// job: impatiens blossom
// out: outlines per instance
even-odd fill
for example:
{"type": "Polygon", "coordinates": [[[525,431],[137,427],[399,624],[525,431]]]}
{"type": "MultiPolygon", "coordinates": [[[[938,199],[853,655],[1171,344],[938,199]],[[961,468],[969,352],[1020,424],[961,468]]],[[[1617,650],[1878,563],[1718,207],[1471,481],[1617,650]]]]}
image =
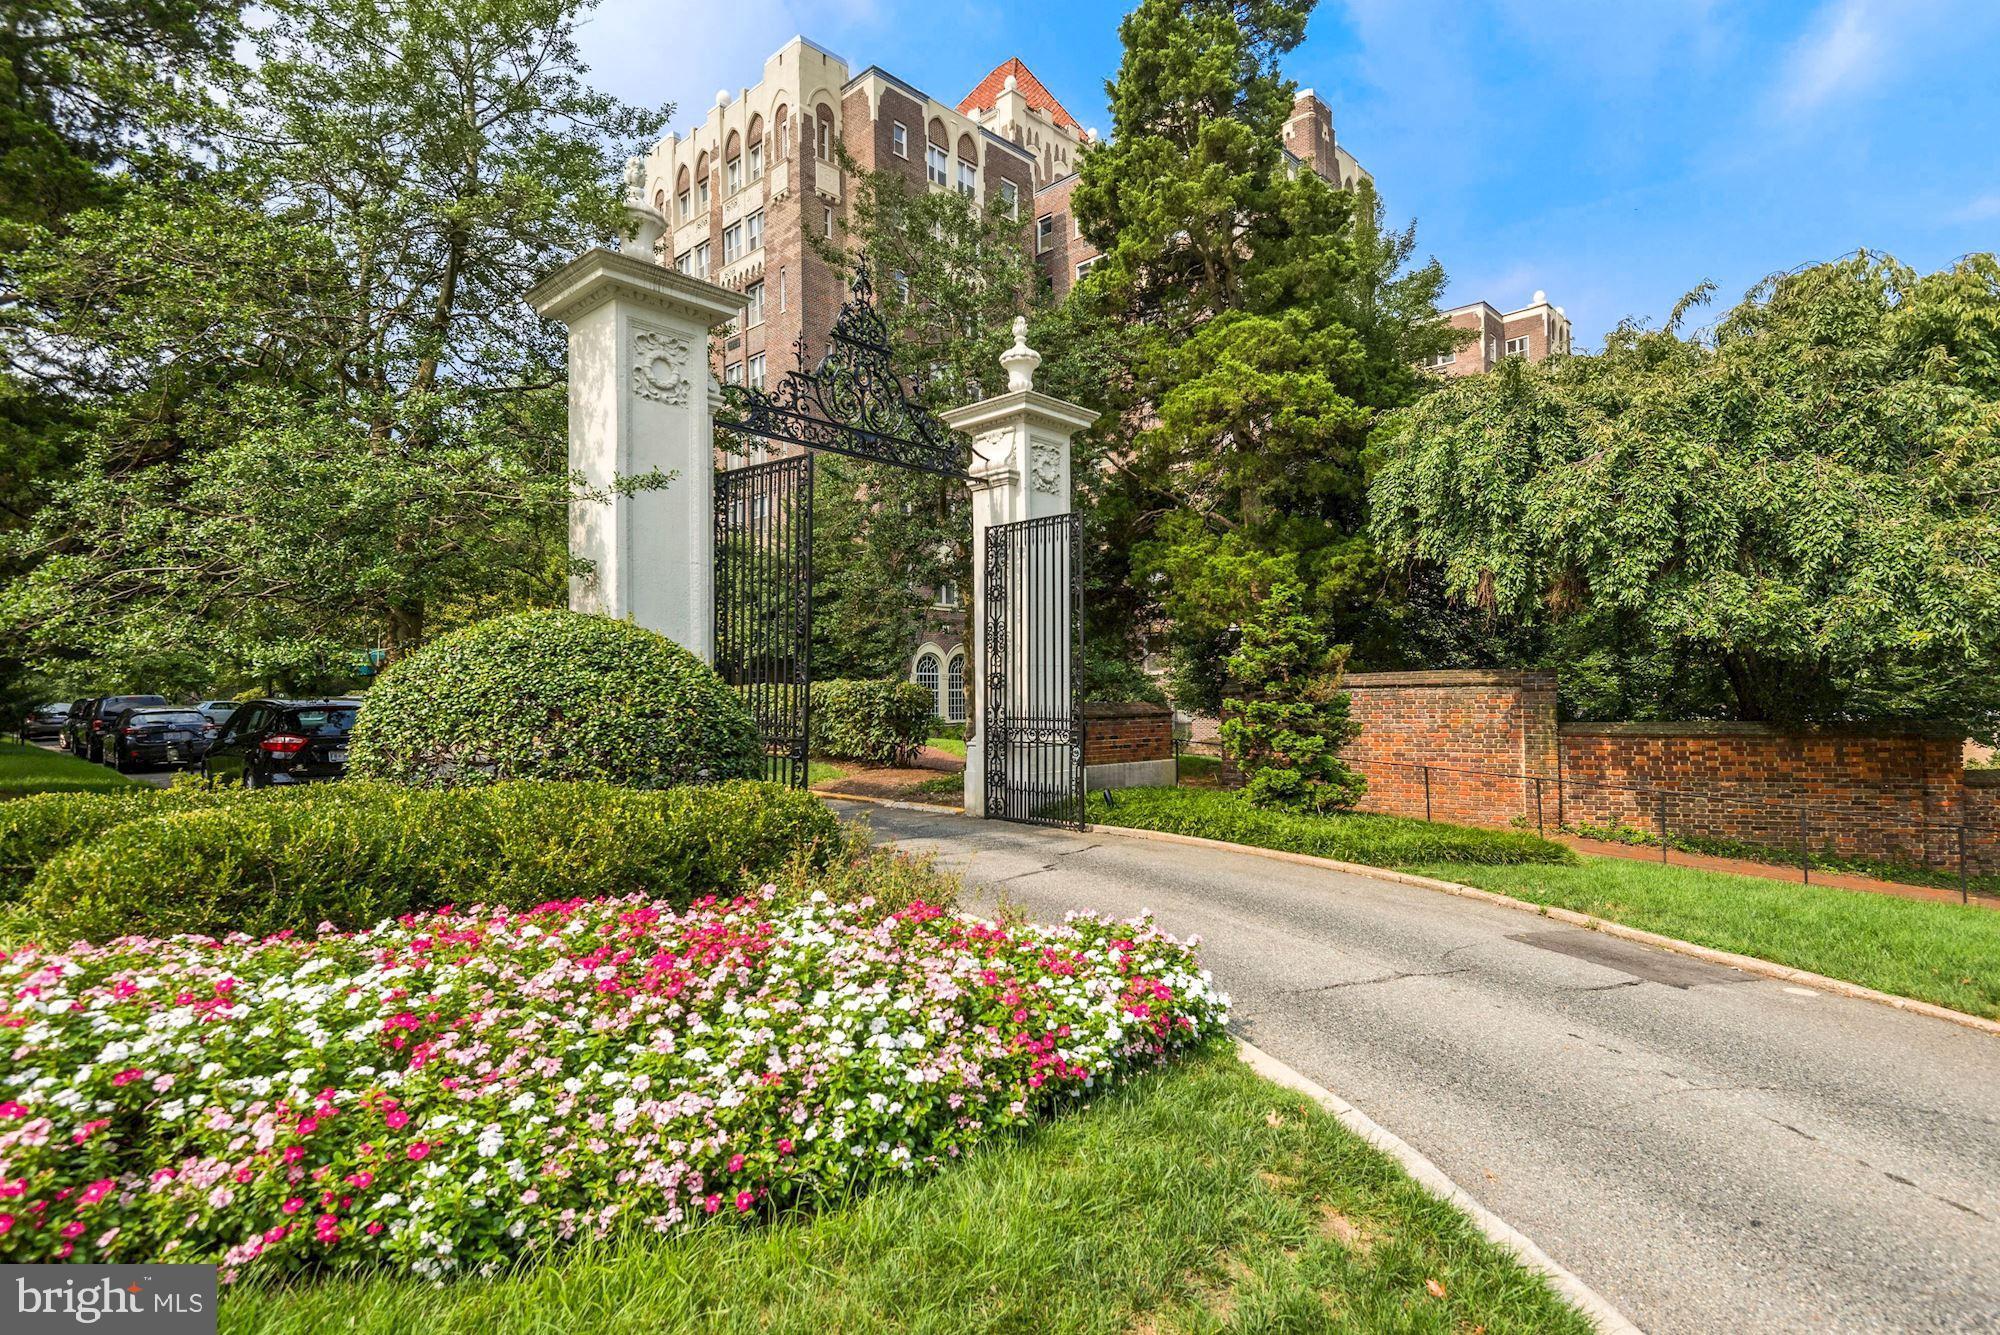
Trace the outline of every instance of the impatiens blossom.
{"type": "Polygon", "coordinates": [[[0,1262],[212,1260],[226,1273],[391,1267],[429,1276],[498,1269],[573,1240],[631,1229],[673,1230],[931,1172],[995,1135],[1067,1106],[1174,1052],[1220,1034],[1227,1007],[1188,951],[1141,919],[1116,923],[1078,914],[1059,927],[1002,928],[919,903],[899,911],[783,898],[768,887],[761,895],[677,910],[644,897],[411,916],[366,931],[264,940],[176,938],[0,954],[0,1262]]]}

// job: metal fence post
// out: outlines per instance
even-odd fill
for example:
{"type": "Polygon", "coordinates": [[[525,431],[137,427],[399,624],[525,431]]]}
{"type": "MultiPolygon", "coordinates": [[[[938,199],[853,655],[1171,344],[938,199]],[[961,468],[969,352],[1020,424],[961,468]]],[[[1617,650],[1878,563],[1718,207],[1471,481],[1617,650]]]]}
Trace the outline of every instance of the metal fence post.
{"type": "Polygon", "coordinates": [[[1661,860],[1664,863],[1668,861],[1668,832],[1667,795],[1663,790],[1658,796],[1657,806],[1661,860]]]}
{"type": "Polygon", "coordinates": [[[1800,857],[1802,873],[1802,884],[1810,884],[1809,835],[1809,812],[1802,807],[1799,817],[1800,841],[1800,857]]]}
{"type": "Polygon", "coordinates": [[[1969,903],[1969,871],[1967,858],[1966,829],[1962,820],[1957,830],[1958,854],[1962,904],[1969,903]]]}
{"type": "Polygon", "coordinates": [[[1432,819],[1431,776],[1431,768],[1427,764],[1422,767],[1423,773],[1425,804],[1425,819],[1428,823],[1432,819]]]}
{"type": "Polygon", "coordinates": [[[1535,775],[1534,780],[1535,804],[1538,834],[1545,834],[1543,808],[1543,790],[1541,777],[1535,775]]]}

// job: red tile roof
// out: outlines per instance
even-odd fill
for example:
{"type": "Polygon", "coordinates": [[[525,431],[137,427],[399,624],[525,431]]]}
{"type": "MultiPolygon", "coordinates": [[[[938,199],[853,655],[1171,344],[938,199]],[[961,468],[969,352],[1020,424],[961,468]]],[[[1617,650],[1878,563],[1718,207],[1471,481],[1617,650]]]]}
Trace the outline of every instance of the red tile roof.
{"type": "Polygon", "coordinates": [[[959,103],[957,109],[962,113],[969,114],[976,109],[983,112],[992,108],[1010,75],[1015,78],[1017,88],[1030,106],[1046,112],[1055,124],[1075,129],[1082,128],[1019,58],[1015,56],[994,69],[959,103]]]}

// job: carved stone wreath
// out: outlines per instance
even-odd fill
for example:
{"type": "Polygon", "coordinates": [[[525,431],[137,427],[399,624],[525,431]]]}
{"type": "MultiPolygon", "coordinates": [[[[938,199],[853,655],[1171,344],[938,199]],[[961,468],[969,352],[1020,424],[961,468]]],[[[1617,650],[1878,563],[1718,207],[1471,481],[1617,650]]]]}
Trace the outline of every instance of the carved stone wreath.
{"type": "Polygon", "coordinates": [[[639,329],[633,336],[633,391],[641,397],[668,405],[682,405],[688,402],[692,386],[687,370],[693,351],[690,341],[684,337],[656,329],[639,329]]]}
{"type": "Polygon", "coordinates": [[[1030,480],[1033,488],[1044,493],[1055,494],[1060,491],[1062,467],[1061,453],[1057,447],[1047,442],[1034,441],[1030,449],[1030,480]]]}

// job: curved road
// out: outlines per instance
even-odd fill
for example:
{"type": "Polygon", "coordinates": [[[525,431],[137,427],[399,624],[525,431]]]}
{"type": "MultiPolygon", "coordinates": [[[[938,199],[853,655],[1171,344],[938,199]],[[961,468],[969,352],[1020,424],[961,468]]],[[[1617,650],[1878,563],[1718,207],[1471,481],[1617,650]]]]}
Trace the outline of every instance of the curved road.
{"type": "Polygon", "coordinates": [[[1245,1037],[1345,1098],[1426,1154],[1460,1184],[1650,1332],[2000,1330],[2000,1040],[1956,1025],[1764,979],[1509,910],[1388,882],[1229,852],[838,803],[841,814],[871,824],[879,840],[930,853],[966,877],[968,905],[989,910],[1001,894],[1043,919],[1080,907],[1126,915],[1147,906],[1169,932],[1203,937],[1203,959],[1233,998],[1235,1025],[1245,1037]]]}

